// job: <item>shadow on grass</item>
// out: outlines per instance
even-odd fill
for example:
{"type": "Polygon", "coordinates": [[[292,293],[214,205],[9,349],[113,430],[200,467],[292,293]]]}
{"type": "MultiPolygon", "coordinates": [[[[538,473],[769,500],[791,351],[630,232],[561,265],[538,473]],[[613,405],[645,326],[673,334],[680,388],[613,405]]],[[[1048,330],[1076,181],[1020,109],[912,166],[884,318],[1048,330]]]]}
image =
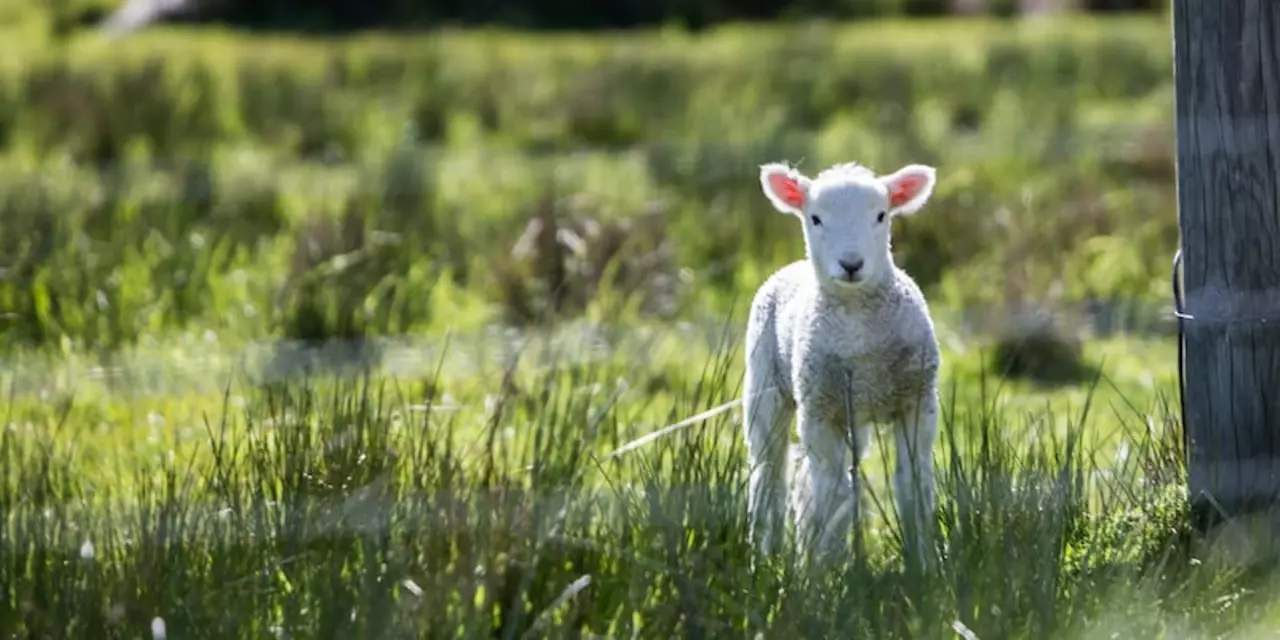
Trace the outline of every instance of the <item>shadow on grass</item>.
{"type": "Polygon", "coordinates": [[[1025,380],[1040,388],[1049,389],[1085,384],[1098,378],[1102,373],[1100,367],[1085,358],[1082,341],[1050,322],[1038,318],[1006,330],[995,342],[989,352],[989,364],[1003,378],[1013,380],[1025,380]]]}
{"type": "MultiPolygon", "coordinates": [[[[612,459],[604,455],[625,441],[624,407],[648,401],[617,381],[617,370],[577,366],[540,372],[525,386],[494,382],[495,397],[483,413],[438,412],[441,376],[396,384],[372,377],[272,382],[207,424],[207,454],[191,460],[163,459],[120,471],[132,480],[129,491],[99,485],[78,470],[69,424],[62,432],[34,435],[0,430],[0,585],[0,632],[9,637],[137,637],[160,617],[169,637],[695,637],[952,637],[958,627],[979,638],[1212,636],[1252,616],[1240,578],[1195,567],[1187,555],[1184,501],[1169,447],[1178,445],[1177,429],[1135,429],[1127,462],[1115,468],[1099,465],[1081,444],[1086,416],[1022,415],[1024,438],[1006,437],[1012,421],[995,402],[946,406],[938,452],[940,571],[931,576],[905,572],[891,523],[872,520],[861,552],[851,564],[812,572],[798,570],[793,551],[754,560],[746,538],[745,459],[734,418],[726,412],[612,459]],[[466,420],[481,423],[478,441],[462,440],[466,420]],[[1210,604],[1237,597],[1231,608],[1210,604]]],[[[735,398],[738,382],[729,376],[737,351],[726,349],[706,365],[698,381],[680,388],[668,416],[672,422],[735,398]]]]}

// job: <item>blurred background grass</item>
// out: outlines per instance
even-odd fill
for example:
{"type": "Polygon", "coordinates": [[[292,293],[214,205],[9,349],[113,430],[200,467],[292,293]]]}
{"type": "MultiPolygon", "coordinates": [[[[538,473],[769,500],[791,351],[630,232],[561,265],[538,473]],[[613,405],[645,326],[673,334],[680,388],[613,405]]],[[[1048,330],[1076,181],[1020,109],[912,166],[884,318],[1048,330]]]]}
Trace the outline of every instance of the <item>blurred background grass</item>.
{"type": "Polygon", "coordinates": [[[314,340],[437,330],[448,324],[542,324],[564,317],[716,318],[744,299],[767,272],[802,254],[800,232],[764,202],[753,175],[760,162],[787,159],[811,172],[836,161],[857,160],[885,172],[912,161],[940,167],[938,193],[924,214],[895,226],[897,257],[956,326],[989,330],[1033,307],[1076,312],[1105,332],[1122,327],[1156,331],[1166,298],[1167,266],[1177,238],[1172,166],[1171,71],[1166,18],[1152,17],[946,20],[722,26],[695,36],[681,30],[547,36],[499,29],[301,39],[290,35],[251,35],[222,28],[157,28],[118,39],[80,30],[56,39],[13,36],[0,60],[0,304],[2,347],[121,348],[151,336],[210,329],[224,340],[282,337],[314,340]]]}
{"type": "MultiPolygon", "coordinates": [[[[1158,6],[1110,5],[1149,10],[1115,17],[1077,12],[1021,16],[994,2],[980,15],[939,17],[939,3],[723,5],[718,23],[689,29],[694,4],[672,4],[654,29],[536,32],[498,11],[484,27],[460,29],[470,8],[435,5],[445,16],[396,14],[411,5],[367,5],[377,30],[348,15],[346,3],[206,3],[201,14],[127,33],[105,33],[96,27],[124,2],[9,3],[0,18],[0,350],[0,375],[25,420],[44,425],[101,423],[161,448],[173,444],[147,415],[189,424],[217,409],[230,378],[247,372],[257,384],[338,362],[421,378],[440,366],[459,402],[485,403],[523,340],[538,340],[550,353],[526,372],[535,382],[555,360],[610,367],[646,396],[620,437],[636,437],[671,415],[672,391],[697,384],[726,330],[737,336],[750,295],[769,272],[804,254],[800,230],[766,203],[755,176],[761,163],[788,159],[810,172],[853,159],[885,173],[912,161],[937,165],[941,181],[926,211],[895,224],[895,254],[929,297],[944,348],[944,375],[965,404],[985,402],[984,375],[993,371],[1008,378],[1007,406],[1036,411],[1047,401],[1080,408],[1096,397],[1106,408],[1091,438],[1109,442],[1134,405],[1164,404],[1175,368],[1166,275],[1176,239],[1169,17],[1158,6]],[[81,399],[67,416],[50,409],[51,396],[81,399]],[[403,30],[419,19],[437,21],[432,30],[403,30]],[[273,5],[276,19],[252,13],[273,5]]],[[[599,13],[581,18],[600,28],[619,18],[599,13]]]]}
{"type": "MultiPolygon", "coordinates": [[[[16,1],[0,6],[0,378],[9,398],[0,443],[0,552],[9,549],[0,630],[141,629],[160,613],[186,633],[373,633],[379,629],[515,633],[581,574],[594,576],[588,604],[572,604],[551,629],[671,634],[766,628],[807,637],[858,627],[877,637],[917,637],[961,617],[987,637],[1071,637],[1118,630],[1180,638],[1249,623],[1246,582],[1230,572],[1195,570],[1180,518],[1181,479],[1167,274],[1177,238],[1168,3],[1088,0],[1092,13],[1018,14],[1014,2],[956,3],[929,0],[615,3],[213,2],[175,22],[112,35],[95,27],[125,4],[114,0],[16,1]],[[780,564],[755,574],[741,533],[743,468],[737,417],[729,412],[615,462],[601,456],[643,434],[737,397],[742,355],[723,348],[738,339],[749,296],[771,271],[803,255],[801,232],[759,193],[758,165],[782,159],[809,171],[852,159],[885,173],[912,161],[938,166],[940,182],[930,205],[894,226],[896,258],[923,286],[939,325],[948,408],[939,452],[949,575],[921,583],[892,569],[892,536],[880,529],[870,563],[812,582],[780,564]],[[340,360],[362,373],[375,358],[384,376],[357,384],[285,383],[291,375],[340,360]],[[540,538],[562,500],[574,508],[564,539],[540,538]],[[429,588],[393,617],[384,608],[416,580],[429,588]],[[593,493],[616,482],[643,494],[637,501],[593,493]],[[670,575],[726,575],[711,587],[670,579],[670,575]],[[94,539],[97,564],[66,560],[94,539]],[[407,384],[393,400],[378,395],[391,380],[407,384]],[[725,596],[761,586],[747,605],[725,596]],[[381,538],[351,533],[372,521],[381,538]],[[998,400],[989,372],[1005,375],[998,400]],[[164,537],[186,525],[187,543],[164,537]],[[944,16],[964,4],[978,15],[944,16]],[[486,512],[501,487],[502,510],[486,512]]],[[[879,487],[887,468],[878,458],[865,465],[879,487]]]]}

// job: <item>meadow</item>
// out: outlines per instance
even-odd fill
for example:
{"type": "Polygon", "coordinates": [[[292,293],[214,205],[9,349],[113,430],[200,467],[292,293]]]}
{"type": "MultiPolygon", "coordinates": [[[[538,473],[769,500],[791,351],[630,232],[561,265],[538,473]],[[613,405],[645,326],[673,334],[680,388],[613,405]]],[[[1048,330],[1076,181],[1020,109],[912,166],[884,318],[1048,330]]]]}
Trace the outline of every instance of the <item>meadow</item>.
{"type": "Polygon", "coordinates": [[[1163,17],[727,25],[696,36],[672,29],[601,35],[538,35],[493,29],[305,38],[166,27],[120,39],[0,37],[0,374],[6,393],[0,448],[0,632],[13,637],[290,637],[963,637],[967,638],[1250,637],[1274,624],[1269,572],[1187,529],[1168,274],[1176,239],[1169,28],[1163,17]],[[770,271],[803,255],[799,228],[769,207],[756,180],[759,163],[790,159],[807,171],[853,159],[885,173],[912,161],[938,166],[940,184],[924,212],[895,224],[895,255],[930,297],[944,350],[944,422],[939,444],[939,572],[921,575],[902,566],[880,448],[864,468],[875,494],[855,563],[809,573],[790,557],[753,558],[745,538],[745,463],[737,411],[746,302],[770,271]]]}

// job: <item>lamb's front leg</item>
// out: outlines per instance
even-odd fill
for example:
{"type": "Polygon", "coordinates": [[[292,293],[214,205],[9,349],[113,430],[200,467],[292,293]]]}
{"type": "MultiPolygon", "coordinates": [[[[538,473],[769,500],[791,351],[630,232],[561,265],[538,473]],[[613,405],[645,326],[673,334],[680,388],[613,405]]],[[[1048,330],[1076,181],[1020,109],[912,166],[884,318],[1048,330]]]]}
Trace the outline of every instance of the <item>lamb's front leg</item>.
{"type": "Polygon", "coordinates": [[[938,427],[939,405],[936,389],[932,388],[901,415],[901,422],[896,432],[896,467],[894,477],[895,495],[907,553],[923,560],[926,566],[932,563],[931,542],[936,522],[936,488],[932,455],[938,427]]]}
{"type": "Polygon", "coordinates": [[[803,454],[792,499],[798,542],[801,548],[821,555],[848,550],[848,527],[856,516],[856,498],[848,471],[849,450],[846,434],[811,403],[801,402],[797,410],[797,422],[803,454]]]}

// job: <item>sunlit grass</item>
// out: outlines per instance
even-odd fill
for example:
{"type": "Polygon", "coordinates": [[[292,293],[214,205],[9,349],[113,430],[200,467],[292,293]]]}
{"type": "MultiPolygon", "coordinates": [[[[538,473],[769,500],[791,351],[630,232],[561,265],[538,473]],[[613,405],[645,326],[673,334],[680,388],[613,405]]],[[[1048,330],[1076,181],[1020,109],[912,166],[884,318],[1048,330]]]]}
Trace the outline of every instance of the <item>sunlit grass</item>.
{"type": "Polygon", "coordinates": [[[532,348],[525,369],[505,383],[499,367],[458,379],[438,360],[421,376],[262,381],[233,376],[229,393],[85,395],[64,410],[56,402],[13,399],[8,410],[33,422],[0,435],[5,481],[0,490],[4,584],[10,585],[0,627],[50,633],[94,629],[139,633],[158,615],[173,636],[256,637],[280,626],[299,636],[390,632],[479,636],[509,631],[562,634],[574,629],[601,635],[776,634],[830,637],[853,630],[876,637],[944,637],[958,620],[981,637],[1205,637],[1258,622],[1266,612],[1265,581],[1218,566],[1201,569],[1186,539],[1175,430],[1144,430],[1141,411],[1167,425],[1156,395],[1124,396],[1143,386],[1120,381],[1109,392],[1140,410],[1127,417],[1099,412],[1105,388],[1094,389],[1091,413],[1051,412],[1055,392],[1041,391],[1045,409],[1025,405],[1027,392],[994,394],[995,381],[968,374],[963,358],[949,375],[963,395],[949,396],[938,448],[942,535],[940,575],[902,573],[888,487],[872,453],[866,544],[853,564],[808,576],[780,557],[753,569],[745,538],[744,457],[733,413],[724,413],[611,459],[605,455],[640,434],[736,398],[739,370],[732,334],[728,343],[683,343],[682,359],[652,364],[635,350],[576,361],[532,348]],[[1094,454],[1107,421],[1131,429],[1127,461],[1094,454]],[[637,391],[639,381],[660,371],[669,374],[668,388],[637,391]],[[93,558],[80,558],[89,541],[93,558]]]}

